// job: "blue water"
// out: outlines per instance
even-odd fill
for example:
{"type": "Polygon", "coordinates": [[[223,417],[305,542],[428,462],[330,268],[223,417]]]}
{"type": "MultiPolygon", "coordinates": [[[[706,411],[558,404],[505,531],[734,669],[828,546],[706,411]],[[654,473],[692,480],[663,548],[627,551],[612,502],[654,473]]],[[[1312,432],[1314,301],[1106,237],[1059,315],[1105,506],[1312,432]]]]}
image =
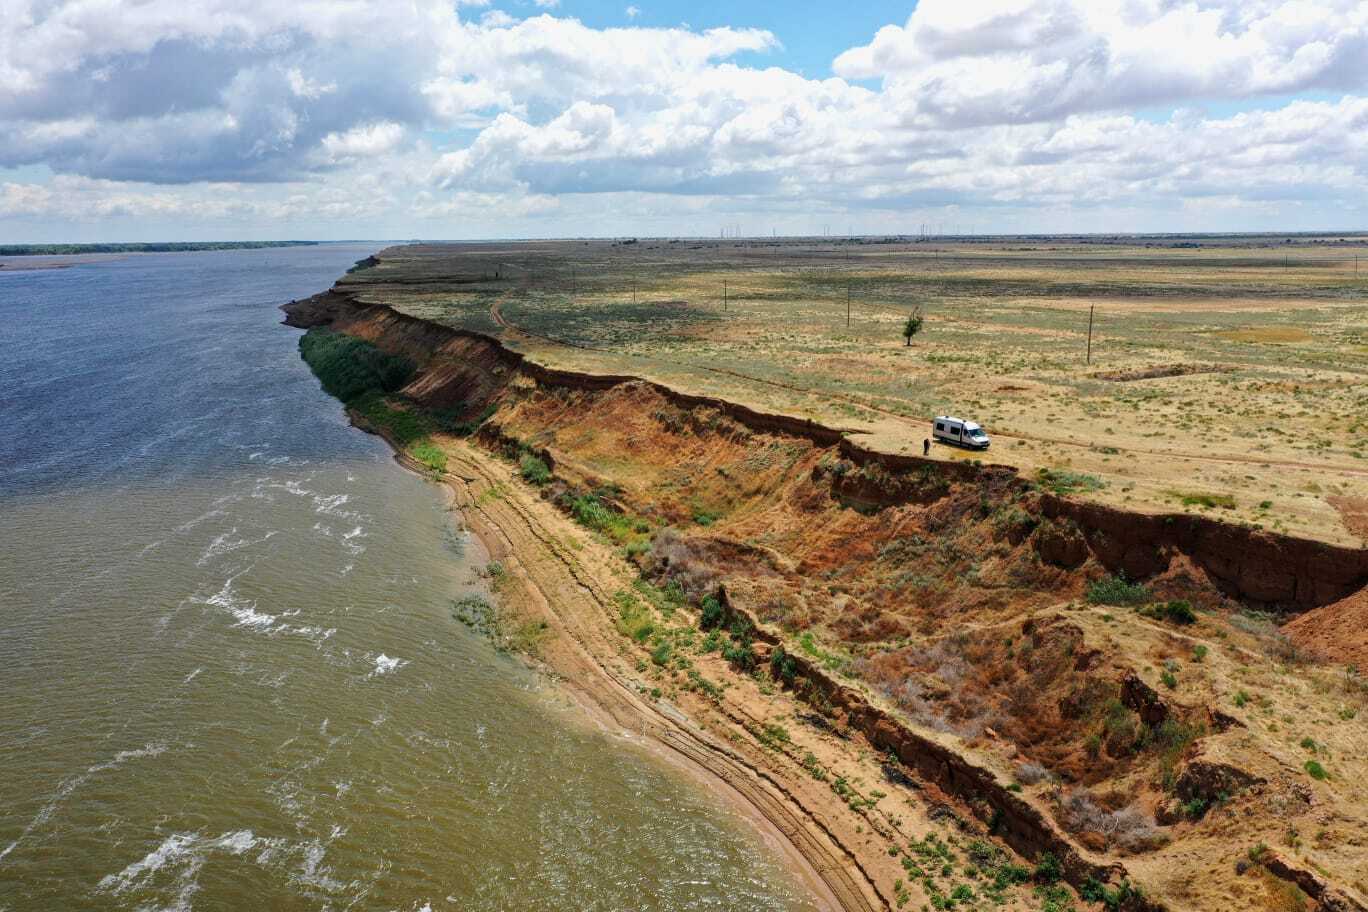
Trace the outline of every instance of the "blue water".
{"type": "Polygon", "coordinates": [[[399,468],[381,442],[352,428],[296,355],[298,332],[280,325],[279,303],[324,289],[371,245],[328,245],[311,248],[133,256],[57,270],[0,273],[0,736],[0,911],[60,909],[520,909],[785,910],[811,907],[755,834],[710,796],[626,740],[601,733],[534,672],[495,651],[451,617],[454,598],[487,596],[481,551],[432,485],[399,468]]]}

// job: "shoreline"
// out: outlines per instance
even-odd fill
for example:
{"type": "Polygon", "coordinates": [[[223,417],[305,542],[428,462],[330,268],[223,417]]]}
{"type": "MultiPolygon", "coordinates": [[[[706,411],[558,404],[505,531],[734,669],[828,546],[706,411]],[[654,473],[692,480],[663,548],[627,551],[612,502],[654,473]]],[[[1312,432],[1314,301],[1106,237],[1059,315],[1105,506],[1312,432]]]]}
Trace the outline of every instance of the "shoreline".
{"type": "MultiPolygon", "coordinates": [[[[568,612],[555,610],[553,601],[525,554],[513,549],[522,544],[482,508],[475,486],[491,484],[493,473],[514,474],[509,467],[463,442],[443,440],[444,448],[457,465],[475,474],[449,470],[438,476],[410,458],[382,431],[368,426],[348,410],[353,427],[384,439],[398,465],[441,487],[446,501],[460,516],[489,559],[505,564],[508,583],[494,598],[501,604],[517,604],[520,617],[546,621],[555,633],[543,654],[523,658],[552,677],[554,686],[584,713],[585,721],[607,735],[626,740],[708,790],[755,833],[821,912],[852,912],[890,908],[870,881],[859,883],[847,874],[838,850],[850,851],[838,844],[825,851],[817,850],[813,839],[793,839],[795,817],[808,818],[800,823],[820,827],[805,807],[791,802],[790,814],[776,813],[774,801],[757,801],[759,783],[743,783],[724,746],[716,743],[681,710],[651,704],[605,664],[612,659],[591,649],[587,642],[609,634],[576,626],[609,620],[604,610],[596,617],[567,617],[568,612]]],[[[607,561],[607,547],[589,540],[583,546],[604,551],[595,557],[607,561]]],[[[534,494],[526,491],[520,493],[564,519],[534,494]]],[[[526,513],[529,533],[548,532],[534,528],[537,517],[526,513]]]]}

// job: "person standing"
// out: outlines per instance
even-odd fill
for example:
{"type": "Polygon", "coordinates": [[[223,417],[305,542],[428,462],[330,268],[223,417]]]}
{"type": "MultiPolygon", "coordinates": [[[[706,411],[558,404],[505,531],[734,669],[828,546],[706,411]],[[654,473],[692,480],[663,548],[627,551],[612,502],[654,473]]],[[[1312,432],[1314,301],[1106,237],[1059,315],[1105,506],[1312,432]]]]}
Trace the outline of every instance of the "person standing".
{"type": "Polygon", "coordinates": [[[925,438],[923,444],[923,453],[924,457],[929,456],[929,452],[931,444],[930,438],[925,438]]]}

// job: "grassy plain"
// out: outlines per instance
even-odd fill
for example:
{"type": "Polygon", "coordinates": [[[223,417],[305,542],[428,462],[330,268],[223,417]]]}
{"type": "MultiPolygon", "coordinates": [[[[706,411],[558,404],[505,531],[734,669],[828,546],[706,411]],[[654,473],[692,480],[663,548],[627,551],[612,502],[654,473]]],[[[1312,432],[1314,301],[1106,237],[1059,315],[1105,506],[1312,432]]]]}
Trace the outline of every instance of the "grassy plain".
{"type": "Polygon", "coordinates": [[[981,421],[995,440],[986,456],[935,446],[935,457],[1006,462],[1035,477],[1043,468],[1067,490],[1132,509],[1201,512],[1343,545],[1368,541],[1368,240],[1361,236],[1161,237],[1144,238],[845,239],[574,241],[425,245],[392,248],[339,283],[354,293],[427,319],[492,334],[550,367],[640,375],[680,389],[847,427],[866,444],[894,452],[919,452],[931,415],[949,413],[981,421]],[[926,313],[925,329],[907,346],[900,334],[907,315],[918,306],[926,313]],[[1087,355],[1089,314],[1093,320],[1090,364],[1087,355]]]}

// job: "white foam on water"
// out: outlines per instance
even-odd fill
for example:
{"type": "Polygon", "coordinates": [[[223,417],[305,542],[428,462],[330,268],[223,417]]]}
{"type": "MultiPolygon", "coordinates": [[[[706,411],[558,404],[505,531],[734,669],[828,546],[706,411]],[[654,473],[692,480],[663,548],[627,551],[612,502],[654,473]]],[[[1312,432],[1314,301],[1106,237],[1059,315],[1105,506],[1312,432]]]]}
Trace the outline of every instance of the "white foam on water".
{"type": "Polygon", "coordinates": [[[343,888],[344,884],[329,876],[331,868],[323,865],[326,849],[321,843],[315,842],[304,846],[304,856],[301,866],[301,872],[291,878],[296,882],[333,892],[343,888]]]}
{"type": "Polygon", "coordinates": [[[235,855],[240,855],[254,848],[259,843],[250,829],[223,834],[214,844],[217,847],[223,848],[235,855]]]}
{"type": "MultiPolygon", "coordinates": [[[[140,860],[131,863],[120,871],[106,876],[99,881],[96,890],[116,896],[135,890],[152,887],[160,872],[174,875],[174,884],[177,889],[175,902],[165,909],[189,911],[193,897],[199,890],[198,875],[210,853],[217,851],[239,857],[261,844],[265,846],[259,860],[264,860],[273,847],[271,840],[258,839],[250,829],[226,832],[214,839],[206,839],[198,833],[173,833],[140,860]]],[[[154,908],[144,904],[139,909],[154,908]]]]}
{"type": "Polygon", "coordinates": [[[193,864],[193,850],[200,837],[193,833],[176,833],[168,837],[155,849],[139,861],[131,863],[121,871],[102,878],[98,885],[98,890],[119,895],[139,885],[168,864],[175,864],[183,860],[190,860],[193,864]]]}
{"type": "Polygon", "coordinates": [[[112,759],[88,768],[87,773],[92,774],[117,767],[129,760],[156,757],[166,752],[167,746],[166,742],[150,742],[142,748],[117,752],[112,759]]]}
{"type": "Polygon", "coordinates": [[[300,609],[291,609],[275,615],[259,610],[256,601],[244,597],[237,593],[234,586],[235,579],[252,568],[248,568],[226,579],[220,591],[208,597],[193,597],[192,601],[223,609],[235,619],[234,628],[241,628],[268,635],[298,635],[310,640],[317,648],[336,632],[336,628],[324,628],[317,626],[295,626],[283,622],[281,618],[289,618],[301,614],[300,609]]]}
{"type": "Polygon", "coordinates": [[[313,495],[313,502],[316,512],[321,514],[344,515],[344,511],[338,509],[349,502],[350,498],[349,494],[343,493],[332,495],[313,495]]]}
{"type": "Polygon", "coordinates": [[[279,534],[278,530],[269,531],[264,536],[255,539],[247,538],[233,538],[237,531],[237,526],[216,537],[209,545],[195,564],[202,567],[215,558],[253,545],[260,544],[279,534]]]}
{"type": "Polygon", "coordinates": [[[392,658],[382,653],[374,659],[375,670],[367,677],[372,677],[389,674],[409,664],[408,660],[397,658],[392,658]]]}
{"type": "Polygon", "coordinates": [[[204,670],[203,667],[199,667],[188,674],[183,680],[183,685],[187,685],[193,681],[204,670]]]}

